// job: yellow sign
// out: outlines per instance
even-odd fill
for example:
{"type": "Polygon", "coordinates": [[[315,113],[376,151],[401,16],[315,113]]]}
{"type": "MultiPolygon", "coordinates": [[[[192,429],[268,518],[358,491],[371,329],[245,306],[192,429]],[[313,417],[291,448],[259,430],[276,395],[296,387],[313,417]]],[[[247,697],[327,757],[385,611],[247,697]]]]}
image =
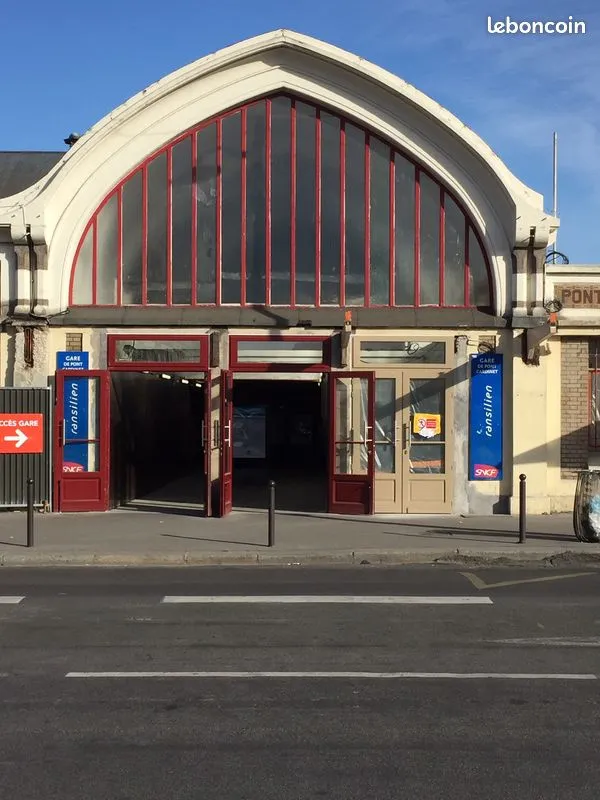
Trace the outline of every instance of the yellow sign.
{"type": "Polygon", "coordinates": [[[441,414],[415,413],[413,419],[413,432],[418,435],[424,438],[433,438],[433,437],[441,434],[441,414]]]}

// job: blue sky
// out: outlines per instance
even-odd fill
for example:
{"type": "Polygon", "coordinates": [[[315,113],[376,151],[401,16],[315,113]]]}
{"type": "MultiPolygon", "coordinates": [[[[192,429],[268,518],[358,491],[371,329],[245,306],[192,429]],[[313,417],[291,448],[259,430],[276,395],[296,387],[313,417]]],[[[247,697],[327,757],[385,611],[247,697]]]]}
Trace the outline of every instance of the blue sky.
{"type": "Polygon", "coordinates": [[[43,0],[29,0],[25,10],[15,2],[0,11],[0,22],[5,33],[2,43],[2,122],[0,126],[0,150],[60,150],[70,131],[83,132],[128,97],[177,68],[236,41],[277,28],[290,28],[338,45],[392,71],[447,107],[488,142],[519,178],[544,195],[547,210],[552,206],[552,134],[555,129],[559,136],[559,248],[574,263],[600,263],[600,5],[597,0],[399,0],[255,0],[251,4],[240,0],[171,0],[162,3],[157,0],[105,0],[101,3],[56,4],[43,0]],[[516,20],[585,20],[588,32],[583,36],[512,36],[487,34],[487,15],[498,21],[509,15],[516,20]]]}

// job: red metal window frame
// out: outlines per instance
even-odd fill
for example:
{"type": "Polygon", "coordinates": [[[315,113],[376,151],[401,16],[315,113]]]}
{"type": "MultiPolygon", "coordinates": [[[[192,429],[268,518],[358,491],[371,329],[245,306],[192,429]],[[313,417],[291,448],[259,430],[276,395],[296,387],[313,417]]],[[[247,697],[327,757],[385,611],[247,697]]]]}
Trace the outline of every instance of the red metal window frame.
{"type": "Polygon", "coordinates": [[[148,372],[179,372],[184,371],[207,372],[210,368],[210,344],[208,335],[184,335],[138,334],[132,331],[131,334],[108,335],[108,370],[135,372],[141,371],[148,372]],[[187,341],[199,342],[200,348],[200,355],[198,361],[182,362],[164,362],[152,361],[146,362],[140,361],[130,362],[118,361],[116,353],[118,341],[132,341],[166,341],[170,342],[187,341]]]}
{"type": "Polygon", "coordinates": [[[265,298],[267,306],[271,305],[271,153],[272,121],[271,100],[267,98],[266,103],[265,157],[265,191],[266,209],[265,222],[266,226],[265,237],[265,298]]]}
{"type": "Polygon", "coordinates": [[[320,336],[300,335],[296,336],[280,335],[235,335],[229,337],[229,370],[239,372],[327,372],[331,370],[331,336],[320,336]],[[247,342],[264,342],[281,341],[323,343],[323,361],[315,364],[301,364],[281,362],[276,363],[254,362],[240,362],[238,354],[238,343],[247,342]]]}
{"type": "MultiPolygon", "coordinates": [[[[291,242],[290,265],[290,302],[282,307],[296,308],[296,246],[299,233],[297,229],[297,141],[296,98],[288,93],[278,92],[227,111],[195,126],[161,147],[133,169],[116,185],[97,208],[85,229],[77,248],[69,284],[69,303],[73,304],[74,278],[81,249],[87,232],[92,229],[92,248],[91,305],[96,307],[98,297],[97,218],[105,204],[116,194],[119,253],[117,266],[117,283],[116,306],[106,303],[105,308],[122,306],[122,242],[123,234],[122,201],[124,184],[138,172],[142,172],[142,297],[140,306],[147,306],[148,165],[164,153],[167,160],[167,282],[166,301],[159,306],[173,306],[172,272],[172,150],[180,142],[191,137],[192,155],[192,172],[191,213],[192,227],[191,258],[192,306],[222,306],[222,242],[222,120],[229,116],[240,113],[242,131],[240,144],[242,158],[241,181],[241,272],[240,302],[232,305],[246,307],[246,168],[246,147],[247,109],[253,105],[264,103],[266,116],[266,157],[265,260],[266,306],[271,305],[271,281],[272,265],[271,242],[271,100],[283,96],[290,98],[291,242]],[[198,303],[197,296],[198,265],[197,260],[197,134],[214,123],[216,130],[216,166],[217,170],[215,230],[216,292],[214,303],[198,303]]],[[[483,244],[483,239],[462,203],[427,169],[410,156],[389,142],[385,142],[390,148],[390,294],[388,303],[378,307],[400,307],[395,305],[395,154],[400,155],[415,167],[415,224],[414,307],[420,307],[420,175],[425,174],[440,187],[439,237],[440,247],[440,289],[439,304],[431,307],[471,308],[468,232],[473,231],[482,249],[488,277],[490,309],[495,302],[495,289],[489,257],[483,244]],[[465,217],[465,234],[464,301],[462,305],[445,304],[444,228],[446,196],[450,196],[465,217]]],[[[321,211],[325,197],[322,184],[321,109],[336,116],[340,122],[339,144],[340,154],[340,302],[331,307],[345,307],[346,191],[345,182],[346,122],[351,122],[365,134],[365,252],[364,267],[365,307],[372,305],[370,295],[370,141],[386,141],[355,120],[348,120],[333,109],[327,109],[303,98],[302,102],[315,108],[315,199],[317,215],[315,230],[315,297],[309,307],[319,307],[321,303],[320,279],[321,267],[321,211]]]]}

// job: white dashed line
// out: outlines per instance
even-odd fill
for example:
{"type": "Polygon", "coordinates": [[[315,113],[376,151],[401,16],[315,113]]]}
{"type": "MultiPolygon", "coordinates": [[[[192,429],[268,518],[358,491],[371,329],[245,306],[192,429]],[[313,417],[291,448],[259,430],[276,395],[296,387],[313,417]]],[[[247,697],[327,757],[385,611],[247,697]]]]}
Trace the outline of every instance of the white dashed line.
{"type": "Polygon", "coordinates": [[[490,597],[482,596],[408,596],[312,595],[240,596],[213,595],[201,596],[184,596],[166,596],[162,599],[162,603],[169,604],[333,604],[400,605],[404,604],[421,605],[488,605],[493,603],[490,597]]]}
{"type": "Polygon", "coordinates": [[[68,672],[66,678],[82,678],[91,679],[114,678],[128,679],[137,678],[205,678],[247,679],[264,678],[287,679],[309,679],[314,678],[337,679],[441,679],[461,680],[465,679],[478,680],[494,679],[505,680],[543,680],[584,681],[597,680],[596,674],[564,674],[524,673],[520,674],[504,673],[437,673],[415,672],[328,672],[314,671],[292,672],[256,671],[173,671],[169,672],[68,672]]]}

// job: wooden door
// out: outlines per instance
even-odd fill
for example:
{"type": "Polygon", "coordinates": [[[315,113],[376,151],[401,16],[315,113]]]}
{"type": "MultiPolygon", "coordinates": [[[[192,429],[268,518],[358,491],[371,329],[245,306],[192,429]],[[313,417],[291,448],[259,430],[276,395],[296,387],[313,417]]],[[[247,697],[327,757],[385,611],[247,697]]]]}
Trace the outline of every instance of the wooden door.
{"type": "Polygon", "coordinates": [[[452,475],[451,406],[447,375],[434,370],[407,370],[403,372],[402,409],[402,442],[403,504],[405,513],[450,513],[452,508],[452,475]]]}
{"type": "Polygon", "coordinates": [[[59,512],[104,511],[109,508],[110,450],[110,374],[105,371],[72,370],[56,372],[55,442],[54,459],[55,507],[59,512]]]}
{"type": "Polygon", "coordinates": [[[374,493],[375,513],[404,513],[403,496],[403,470],[402,466],[403,452],[403,375],[401,371],[385,371],[375,377],[374,426],[374,460],[375,464],[374,485],[374,493]]]}

